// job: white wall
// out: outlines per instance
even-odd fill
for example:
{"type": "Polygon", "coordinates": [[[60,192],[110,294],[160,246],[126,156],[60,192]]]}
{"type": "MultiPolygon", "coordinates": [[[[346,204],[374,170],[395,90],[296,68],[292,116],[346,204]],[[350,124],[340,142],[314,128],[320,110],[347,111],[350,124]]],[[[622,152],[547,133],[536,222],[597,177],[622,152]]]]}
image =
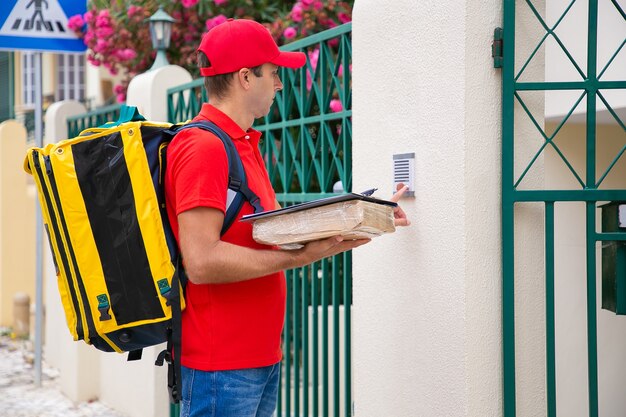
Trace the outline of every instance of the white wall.
{"type": "Polygon", "coordinates": [[[353,163],[354,189],[379,187],[382,198],[391,195],[392,153],[416,152],[416,198],[400,202],[414,224],[354,251],[354,294],[353,363],[356,416],[488,416],[501,414],[501,373],[499,187],[500,79],[489,54],[493,28],[499,25],[502,5],[499,1],[412,2],[407,0],[385,3],[369,0],[359,0],[355,4],[353,26],[353,78],[354,100],[353,163]]]}
{"type": "Polygon", "coordinates": [[[464,220],[464,250],[466,259],[464,263],[465,337],[465,382],[466,407],[464,416],[501,416],[502,393],[501,384],[502,372],[501,309],[500,220],[500,210],[501,88],[501,71],[493,68],[493,61],[487,49],[492,40],[494,27],[502,26],[502,1],[472,1],[466,3],[465,55],[464,130],[464,196],[465,201],[464,220]]]}
{"type": "MultiPolygon", "coordinates": [[[[493,68],[490,47],[495,26],[501,26],[502,2],[473,0],[415,4],[406,0],[384,4],[371,0],[358,0],[354,9],[353,40],[354,135],[353,140],[354,188],[380,186],[383,196],[390,195],[392,153],[416,152],[416,198],[400,202],[413,220],[413,225],[357,250],[354,256],[354,380],[356,416],[497,416],[502,414],[501,239],[500,221],[501,141],[501,72],[493,68]]],[[[545,411],[542,280],[532,279],[543,274],[542,212],[531,205],[516,208],[516,310],[525,312],[517,324],[516,358],[518,365],[518,415],[542,415],[545,411]]],[[[531,21],[530,10],[517,10],[520,38],[515,47],[520,55],[531,53],[523,36],[536,36],[539,28],[531,21]]],[[[536,151],[535,143],[520,141],[515,151],[517,171],[536,151]]],[[[541,157],[524,183],[527,188],[543,188],[543,162],[541,157]]],[[[516,136],[527,137],[536,131],[529,119],[522,117],[519,106],[516,110],[516,136]]],[[[543,94],[527,97],[527,104],[542,124],[544,111],[543,94]]],[[[544,80],[543,52],[537,64],[527,68],[527,75],[536,80],[544,80]]],[[[533,3],[542,11],[541,1],[533,3]]]]}
{"type": "Polygon", "coordinates": [[[127,354],[100,353],[99,357],[100,373],[100,381],[99,398],[106,404],[130,417],[169,417],[169,396],[167,388],[167,365],[160,367],[153,365],[159,352],[165,348],[165,344],[144,349],[141,361],[127,362],[127,354]]]}

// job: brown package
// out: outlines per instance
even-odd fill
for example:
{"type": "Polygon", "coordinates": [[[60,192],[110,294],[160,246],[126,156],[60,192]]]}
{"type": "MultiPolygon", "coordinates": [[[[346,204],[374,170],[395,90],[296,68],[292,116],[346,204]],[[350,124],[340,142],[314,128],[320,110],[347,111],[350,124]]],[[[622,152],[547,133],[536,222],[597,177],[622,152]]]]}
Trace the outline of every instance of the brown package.
{"type": "Polygon", "coordinates": [[[271,245],[277,245],[287,249],[294,249],[300,247],[302,243],[338,235],[342,235],[346,239],[371,238],[395,231],[393,211],[393,207],[386,205],[357,200],[351,200],[327,205],[256,220],[253,226],[253,237],[256,242],[271,245]]]}

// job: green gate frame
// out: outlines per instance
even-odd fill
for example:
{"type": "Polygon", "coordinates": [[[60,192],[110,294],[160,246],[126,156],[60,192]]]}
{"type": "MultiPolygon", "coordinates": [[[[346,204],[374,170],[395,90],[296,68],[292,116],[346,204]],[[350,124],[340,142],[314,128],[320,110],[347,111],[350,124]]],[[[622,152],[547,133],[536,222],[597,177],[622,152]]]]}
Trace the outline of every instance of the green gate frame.
{"type": "MultiPolygon", "coordinates": [[[[599,233],[595,230],[597,201],[626,200],[626,190],[610,190],[600,189],[602,182],[626,150],[624,146],[601,177],[596,179],[596,99],[600,99],[621,127],[626,130],[624,123],[613,110],[602,95],[601,90],[612,89],[626,89],[626,81],[605,81],[601,79],[606,70],[626,44],[626,39],[601,71],[597,72],[598,0],[588,0],[588,22],[587,75],[580,69],[554,31],[577,0],[572,0],[561,17],[553,27],[548,27],[530,0],[525,0],[546,33],[519,72],[515,73],[515,43],[516,29],[515,14],[516,0],[504,0],[502,87],[502,255],[503,278],[502,293],[503,337],[503,375],[504,417],[516,416],[515,356],[514,265],[515,254],[514,247],[514,208],[516,203],[528,202],[543,203],[545,207],[545,244],[547,407],[547,416],[556,417],[555,323],[554,310],[554,202],[586,202],[587,325],[589,417],[598,417],[598,388],[596,300],[596,241],[626,241],[626,233],[599,233]],[[553,37],[576,68],[581,77],[581,81],[563,82],[519,82],[520,76],[548,36],[553,37]],[[532,116],[518,92],[525,91],[547,91],[552,90],[575,90],[581,92],[580,98],[557,128],[554,134],[548,137],[532,116]],[[561,157],[580,184],[580,190],[518,190],[519,184],[543,149],[550,145],[561,157]],[[552,140],[584,97],[586,100],[586,178],[580,178],[552,140]],[[545,140],[544,144],[517,180],[514,175],[514,109],[517,103],[523,108],[545,140]]],[[[626,14],[615,0],[610,0],[625,20],[626,14]]]]}
{"type": "Polygon", "coordinates": [[[68,117],[67,120],[68,138],[72,138],[77,136],[85,129],[103,125],[104,123],[118,120],[120,114],[120,110],[123,104],[113,104],[82,114],[68,117]]]}

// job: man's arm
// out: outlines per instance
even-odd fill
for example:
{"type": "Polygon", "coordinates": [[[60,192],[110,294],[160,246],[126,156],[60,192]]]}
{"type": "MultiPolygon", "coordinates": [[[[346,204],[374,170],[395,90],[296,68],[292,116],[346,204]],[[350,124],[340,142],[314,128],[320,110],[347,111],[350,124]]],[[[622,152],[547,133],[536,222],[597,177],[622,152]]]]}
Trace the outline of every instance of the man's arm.
{"type": "Polygon", "coordinates": [[[205,207],[199,207],[181,213],[178,217],[180,246],[185,265],[185,271],[190,281],[197,284],[236,282],[263,276],[283,270],[298,267],[309,264],[320,259],[353,249],[370,241],[370,239],[364,239],[345,241],[340,237],[335,237],[308,243],[302,249],[294,250],[258,250],[227,243],[220,240],[220,232],[224,217],[223,213],[219,210],[205,207]]]}

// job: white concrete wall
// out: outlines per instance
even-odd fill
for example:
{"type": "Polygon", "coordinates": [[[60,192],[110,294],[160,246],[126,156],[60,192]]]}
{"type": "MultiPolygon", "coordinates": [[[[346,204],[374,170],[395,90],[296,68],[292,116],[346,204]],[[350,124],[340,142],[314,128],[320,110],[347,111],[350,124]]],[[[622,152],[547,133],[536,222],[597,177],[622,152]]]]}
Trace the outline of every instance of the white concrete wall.
{"type": "Polygon", "coordinates": [[[99,398],[108,405],[130,417],[169,417],[169,399],[167,387],[167,366],[157,367],[154,363],[159,352],[165,348],[165,344],[144,349],[142,359],[138,361],[127,362],[126,355],[100,353],[100,383],[99,398]]]}
{"type": "MultiPolygon", "coordinates": [[[[354,256],[354,380],[356,416],[497,416],[502,414],[501,239],[500,222],[501,88],[500,70],[494,70],[490,50],[494,27],[501,26],[501,2],[472,0],[414,4],[408,1],[381,4],[372,0],[360,0],[355,5],[353,27],[354,136],[353,141],[354,188],[381,187],[381,196],[391,195],[392,153],[416,152],[416,198],[401,201],[414,225],[357,250],[354,256]]],[[[520,340],[516,345],[519,415],[540,415],[545,412],[542,314],[541,281],[532,280],[543,272],[542,213],[535,207],[520,207],[516,210],[517,292],[516,308],[526,315],[516,326],[520,340]]],[[[516,150],[518,170],[537,151],[534,143],[521,141],[516,150]]],[[[528,37],[538,32],[527,10],[518,10],[520,32],[528,37]]],[[[540,158],[526,180],[526,187],[543,187],[543,162],[540,158]]],[[[523,118],[516,108],[516,135],[523,137],[537,133],[529,120],[523,118]]],[[[543,94],[527,99],[539,122],[543,123],[543,94]]],[[[527,69],[529,77],[544,80],[543,54],[539,54],[540,63],[527,69]]],[[[522,55],[529,52],[522,38],[517,47],[522,55]]],[[[541,10],[541,2],[533,2],[541,10]]]]}
{"type": "Polygon", "coordinates": [[[353,72],[354,106],[353,167],[354,189],[380,187],[379,196],[391,196],[392,153],[416,152],[416,198],[400,201],[414,224],[354,252],[354,364],[355,416],[488,416],[501,414],[501,376],[499,184],[500,78],[489,55],[493,27],[500,25],[501,1],[452,1],[418,4],[407,0],[385,3],[369,0],[357,0],[353,19],[353,72]]]}
{"type": "Polygon", "coordinates": [[[501,309],[500,221],[501,116],[501,71],[493,68],[493,61],[487,49],[493,37],[493,28],[502,26],[502,1],[472,1],[466,3],[466,22],[464,52],[465,65],[464,78],[465,85],[464,98],[464,177],[464,249],[459,248],[466,258],[464,263],[465,341],[465,413],[460,415],[477,417],[501,415],[502,394],[501,383],[502,370],[501,309]]]}

